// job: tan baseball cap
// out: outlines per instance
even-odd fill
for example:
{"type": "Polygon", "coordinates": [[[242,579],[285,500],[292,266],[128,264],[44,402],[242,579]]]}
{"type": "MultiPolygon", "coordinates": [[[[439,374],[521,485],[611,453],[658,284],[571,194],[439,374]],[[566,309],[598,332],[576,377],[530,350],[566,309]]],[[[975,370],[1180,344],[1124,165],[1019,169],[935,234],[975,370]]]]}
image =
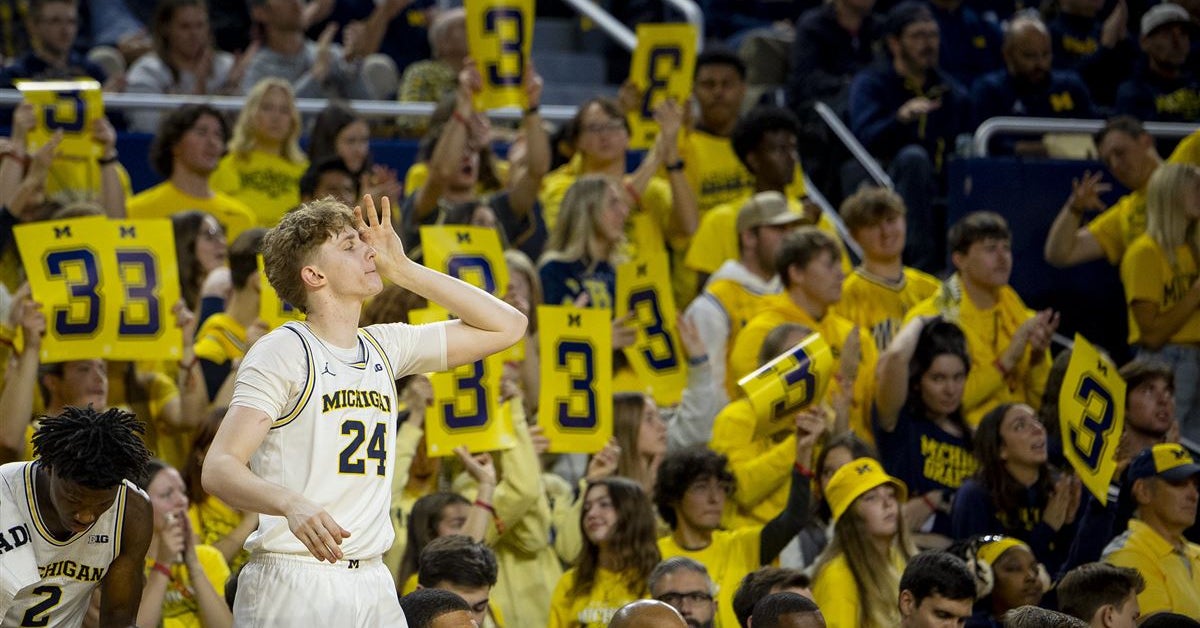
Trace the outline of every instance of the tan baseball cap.
{"type": "Polygon", "coordinates": [[[799,222],[805,218],[802,214],[791,211],[786,198],[782,193],[774,191],[756,193],[739,210],[736,221],[736,228],[738,232],[756,227],[785,225],[799,222]]]}

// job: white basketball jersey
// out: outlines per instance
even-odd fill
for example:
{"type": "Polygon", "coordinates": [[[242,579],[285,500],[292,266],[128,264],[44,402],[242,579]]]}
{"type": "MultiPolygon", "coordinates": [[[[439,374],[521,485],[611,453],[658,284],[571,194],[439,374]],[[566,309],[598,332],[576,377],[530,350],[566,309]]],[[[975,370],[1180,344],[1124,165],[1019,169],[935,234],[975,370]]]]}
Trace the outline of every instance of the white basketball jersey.
{"type": "MultiPolygon", "coordinates": [[[[389,519],[396,436],[396,394],[393,368],[376,338],[368,330],[360,329],[357,336],[358,351],[350,361],[331,350],[302,323],[289,323],[272,333],[295,333],[302,343],[307,375],[299,397],[290,410],[276,420],[265,439],[250,460],[251,471],[263,479],[294,491],[323,506],[336,522],[353,534],[340,545],[346,558],[361,559],[376,557],[391,547],[395,535],[389,519]]],[[[285,517],[260,515],[259,527],[245,543],[248,550],[310,555],[304,545],[291,533],[285,517]]]]}
{"type": "Polygon", "coordinates": [[[140,490],[126,482],[119,488],[114,503],[87,529],[64,541],[55,540],[44,524],[36,505],[35,462],[18,462],[0,466],[0,480],[4,485],[0,495],[17,496],[17,521],[0,521],[0,559],[9,552],[18,552],[27,544],[32,546],[40,579],[19,589],[8,608],[0,608],[3,626],[37,627],[80,627],[89,604],[92,592],[101,582],[114,558],[119,554],[127,490],[140,490]]]}

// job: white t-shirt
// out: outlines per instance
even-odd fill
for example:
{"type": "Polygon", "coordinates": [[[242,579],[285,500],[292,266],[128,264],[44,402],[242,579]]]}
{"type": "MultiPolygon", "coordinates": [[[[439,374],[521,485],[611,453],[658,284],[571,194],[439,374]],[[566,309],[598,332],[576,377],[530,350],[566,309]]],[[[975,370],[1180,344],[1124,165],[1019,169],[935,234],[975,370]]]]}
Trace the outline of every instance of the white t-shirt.
{"type": "MultiPolygon", "coordinates": [[[[395,454],[397,397],[393,380],[407,374],[441,371],[447,369],[445,323],[415,326],[399,323],[375,325],[359,330],[356,346],[349,349],[328,346],[303,323],[288,323],[263,337],[249,350],[239,369],[231,405],[258,409],[275,419],[272,428],[249,462],[255,475],[299,493],[322,506],[339,525],[352,533],[340,546],[347,559],[369,559],[380,555],[391,546],[395,535],[389,517],[395,454]]],[[[284,517],[259,515],[259,528],[247,539],[247,550],[309,555],[303,544],[292,534],[284,517]]]]}

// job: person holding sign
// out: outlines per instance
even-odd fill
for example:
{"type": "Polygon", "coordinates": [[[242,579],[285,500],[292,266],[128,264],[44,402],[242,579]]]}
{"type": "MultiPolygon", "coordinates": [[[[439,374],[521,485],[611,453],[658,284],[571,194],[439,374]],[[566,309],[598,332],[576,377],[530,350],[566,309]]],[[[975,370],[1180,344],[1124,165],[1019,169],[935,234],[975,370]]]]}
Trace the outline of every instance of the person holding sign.
{"type": "Polygon", "coordinates": [[[353,209],[334,201],[315,201],[290,212],[265,236],[263,258],[268,279],[280,297],[307,314],[306,323],[291,322],[263,337],[247,354],[239,371],[231,406],[206,456],[202,477],[204,488],[233,507],[260,513],[260,527],[246,542],[253,555],[242,571],[234,613],[236,622],[251,624],[295,623],[385,625],[406,625],[394,595],[395,583],[379,557],[392,546],[394,534],[389,517],[395,461],[395,380],[404,374],[448,370],[506,349],[523,336],[527,320],[514,308],[467,283],[420,266],[408,258],[391,224],[391,206],[385,196],[380,213],[370,196],[363,196],[363,206],[353,209]],[[381,291],[383,277],[450,310],[458,319],[415,327],[400,323],[357,328],[363,302],[381,291]],[[346,571],[320,566],[324,562],[347,565],[346,571]]]}
{"type": "Polygon", "coordinates": [[[1029,310],[1016,292],[1008,284],[1012,269],[1011,232],[1005,218],[993,212],[974,212],[964,217],[950,229],[948,236],[951,258],[956,270],[937,293],[909,310],[905,321],[918,317],[940,315],[958,325],[967,338],[967,349],[973,366],[968,373],[963,396],[963,411],[968,426],[978,426],[984,414],[1003,403],[1040,405],[1051,362],[1048,349],[1059,320],[1058,314],[1049,309],[1038,312],[1029,310]]]}
{"type": "Polygon", "coordinates": [[[754,371],[766,335],[780,323],[796,323],[821,334],[839,362],[838,372],[843,373],[838,386],[828,387],[826,401],[832,403],[849,401],[847,420],[850,429],[868,441],[872,441],[869,419],[870,402],[874,392],[874,375],[877,353],[868,333],[835,313],[832,308],[841,298],[843,277],[840,246],[837,240],[818,228],[804,226],[784,237],[774,264],[784,288],[783,294],[765,297],[762,310],[751,319],[736,337],[729,361],[730,374],[738,379],[754,371]]]}
{"type": "Polygon", "coordinates": [[[1105,550],[1104,562],[1119,566],[1136,568],[1147,583],[1145,589],[1138,594],[1138,605],[1143,616],[1163,611],[1179,613],[1192,617],[1200,617],[1200,545],[1188,542],[1182,533],[1196,522],[1198,495],[1200,491],[1200,465],[1196,464],[1189,452],[1178,444],[1160,444],[1139,453],[1129,466],[1127,487],[1131,490],[1137,506],[1137,517],[1129,523],[1129,531],[1113,540],[1105,550]]]}
{"type": "Polygon", "coordinates": [[[461,205],[485,205],[491,208],[504,231],[522,244],[537,244],[528,253],[539,253],[546,238],[538,197],[543,177],[549,168],[549,144],[538,109],[543,85],[542,78],[532,68],[525,73],[522,87],[530,105],[522,118],[521,132],[526,148],[522,167],[511,168],[508,188],[483,199],[477,190],[481,172],[482,151],[489,138],[477,125],[482,119],[472,103],[482,89],[482,79],[475,65],[468,62],[459,75],[452,116],[434,135],[432,153],[429,159],[429,175],[423,186],[411,191],[403,206],[405,243],[412,249],[419,245],[419,226],[441,224],[448,209],[461,205]]]}
{"type": "Polygon", "coordinates": [[[1200,168],[1191,165],[1165,164],[1157,169],[1151,177],[1146,191],[1146,231],[1132,242],[1121,262],[1121,275],[1129,310],[1130,344],[1139,346],[1139,356],[1166,362],[1175,373],[1175,410],[1184,437],[1200,442],[1200,343],[1200,232],[1200,168]]]}
{"type": "Polygon", "coordinates": [[[628,602],[646,597],[648,593],[648,577],[660,560],[660,552],[655,542],[656,528],[653,505],[645,492],[634,482],[625,478],[611,477],[590,482],[583,494],[582,515],[579,520],[584,539],[583,548],[573,568],[564,573],[558,582],[551,600],[548,628],[604,628],[618,609],[628,602]]]}
{"type": "Polygon", "coordinates": [[[883,465],[913,489],[914,497],[906,506],[906,517],[916,528],[914,532],[929,533],[930,537],[917,537],[918,546],[949,546],[951,529],[950,507],[955,493],[967,479],[975,474],[978,465],[971,448],[971,433],[962,417],[962,394],[966,375],[971,367],[964,335],[955,325],[940,319],[917,318],[908,324],[881,355],[878,368],[872,426],[883,465]]]}
{"type": "Polygon", "coordinates": [[[763,526],[750,526],[729,530],[720,529],[725,502],[737,489],[724,456],[703,447],[693,447],[668,454],[659,469],[654,492],[656,505],[663,518],[671,527],[671,534],[660,539],[658,545],[664,559],[680,556],[691,558],[706,566],[718,589],[717,608],[721,625],[735,626],[737,622],[733,607],[733,596],[743,578],[758,568],[772,563],[779,553],[810,520],[812,512],[810,507],[813,446],[825,432],[825,420],[818,412],[802,412],[795,417],[794,462],[786,507],[763,526]]]}

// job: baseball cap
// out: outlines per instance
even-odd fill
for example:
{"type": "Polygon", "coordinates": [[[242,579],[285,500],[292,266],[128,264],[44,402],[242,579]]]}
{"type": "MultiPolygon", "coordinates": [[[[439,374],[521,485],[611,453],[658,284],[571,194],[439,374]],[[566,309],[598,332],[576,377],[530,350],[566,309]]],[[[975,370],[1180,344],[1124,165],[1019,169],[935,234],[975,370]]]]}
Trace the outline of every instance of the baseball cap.
{"type": "Polygon", "coordinates": [[[1169,481],[1178,481],[1200,473],[1200,464],[1196,464],[1190,453],[1183,446],[1174,443],[1156,444],[1140,452],[1130,464],[1128,471],[1128,481],[1153,477],[1161,477],[1169,481]]]}
{"type": "Polygon", "coordinates": [[[804,216],[790,210],[786,197],[782,193],[775,191],[759,192],[751,197],[739,210],[736,221],[736,228],[738,232],[761,226],[786,225],[803,220],[804,216]]]}
{"type": "Polygon", "coordinates": [[[1142,37],[1147,36],[1157,29],[1168,24],[1181,23],[1192,25],[1189,13],[1180,5],[1168,2],[1157,5],[1148,10],[1142,17],[1140,27],[1140,33],[1142,37]]]}
{"type": "Polygon", "coordinates": [[[901,504],[907,501],[907,488],[904,482],[887,474],[876,459],[864,457],[854,460],[838,469],[831,478],[825,490],[825,496],[831,510],[832,519],[835,523],[859,496],[881,485],[888,484],[895,486],[897,500],[901,504]]]}

